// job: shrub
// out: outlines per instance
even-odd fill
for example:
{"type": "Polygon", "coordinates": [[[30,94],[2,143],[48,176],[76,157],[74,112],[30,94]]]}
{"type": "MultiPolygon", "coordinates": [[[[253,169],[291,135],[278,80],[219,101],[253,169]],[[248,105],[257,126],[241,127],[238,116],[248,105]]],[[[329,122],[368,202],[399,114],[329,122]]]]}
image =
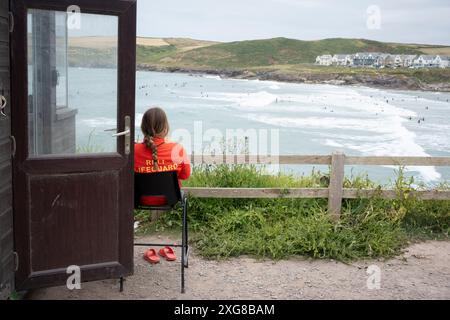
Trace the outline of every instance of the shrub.
{"type": "MultiPolygon", "coordinates": [[[[389,257],[396,254],[411,240],[448,238],[450,222],[450,201],[424,201],[413,197],[411,191],[427,187],[425,186],[414,187],[414,179],[408,179],[403,175],[404,169],[400,168],[392,185],[399,195],[396,200],[386,200],[375,196],[367,199],[344,199],[341,218],[338,222],[333,221],[327,213],[327,199],[236,199],[190,198],[189,215],[190,230],[195,233],[191,239],[202,256],[213,258],[223,258],[242,255],[280,259],[295,255],[303,255],[319,258],[332,258],[344,261],[359,258],[389,257]]],[[[193,187],[274,187],[283,188],[306,187],[327,187],[329,174],[314,170],[310,176],[298,177],[286,174],[270,175],[261,167],[242,165],[197,166],[192,176],[185,185],[193,187]]],[[[156,230],[170,230],[181,226],[181,210],[174,210],[163,215],[156,225],[156,230]]],[[[352,176],[345,179],[344,186],[348,188],[380,188],[365,175],[352,176]]],[[[148,212],[137,212],[137,220],[146,221],[148,212]]],[[[449,190],[448,185],[442,184],[436,188],[449,190]]],[[[149,231],[144,222],[141,232],[149,231]]]]}

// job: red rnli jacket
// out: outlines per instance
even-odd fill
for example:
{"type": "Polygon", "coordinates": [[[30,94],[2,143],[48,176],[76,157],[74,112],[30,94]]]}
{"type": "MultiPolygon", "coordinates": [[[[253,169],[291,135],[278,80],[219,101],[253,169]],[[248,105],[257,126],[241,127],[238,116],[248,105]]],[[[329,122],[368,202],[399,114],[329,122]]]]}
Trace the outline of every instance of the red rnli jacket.
{"type": "MultiPolygon", "coordinates": [[[[157,148],[158,168],[156,171],[153,167],[152,151],[143,143],[135,143],[134,167],[134,171],[138,173],[149,173],[171,171],[177,171],[179,182],[181,188],[181,181],[186,179],[191,175],[191,170],[189,158],[184,148],[180,144],[161,138],[154,138],[153,140],[157,148]]],[[[141,204],[146,205],[162,205],[166,203],[165,198],[151,197],[143,197],[141,200],[141,204]]]]}

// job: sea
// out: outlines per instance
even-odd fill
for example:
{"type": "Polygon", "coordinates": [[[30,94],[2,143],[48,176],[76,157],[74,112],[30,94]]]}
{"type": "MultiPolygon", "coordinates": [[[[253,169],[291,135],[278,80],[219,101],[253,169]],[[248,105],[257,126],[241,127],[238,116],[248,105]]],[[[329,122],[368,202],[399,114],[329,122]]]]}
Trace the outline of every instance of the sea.
{"type": "MultiPolygon", "coordinates": [[[[340,86],[324,84],[302,84],[255,80],[225,79],[218,76],[138,71],[136,75],[136,140],[141,141],[140,123],[143,114],[150,106],[159,106],[165,110],[169,119],[172,139],[182,142],[188,152],[215,152],[219,144],[229,151],[245,148],[264,154],[301,155],[328,155],[335,151],[357,156],[450,156],[450,93],[378,89],[359,86],[340,86]],[[248,142],[228,139],[235,131],[249,134],[248,142]]],[[[116,151],[116,139],[111,136],[117,128],[117,71],[113,69],[69,68],[68,77],[68,97],[69,107],[78,109],[76,125],[78,146],[95,145],[101,151],[116,151]]],[[[415,181],[433,185],[450,181],[450,167],[413,166],[405,168],[407,176],[413,176],[415,181]]],[[[386,166],[346,166],[346,176],[363,174],[382,184],[393,183],[398,167],[386,166]]],[[[276,170],[295,175],[307,175],[313,170],[328,171],[327,166],[283,165],[276,170]]]]}

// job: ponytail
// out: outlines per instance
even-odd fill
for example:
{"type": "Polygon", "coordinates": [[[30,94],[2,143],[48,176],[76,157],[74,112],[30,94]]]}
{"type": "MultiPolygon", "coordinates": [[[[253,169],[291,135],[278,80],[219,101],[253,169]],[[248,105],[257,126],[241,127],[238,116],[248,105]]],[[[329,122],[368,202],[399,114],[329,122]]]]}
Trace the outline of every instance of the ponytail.
{"type": "Polygon", "coordinates": [[[154,170],[158,170],[158,162],[157,151],[157,147],[153,140],[153,137],[149,136],[145,136],[147,137],[144,137],[144,142],[147,147],[151,149],[152,153],[153,167],[154,170]]]}
{"type": "Polygon", "coordinates": [[[155,144],[153,139],[156,137],[160,138],[164,138],[168,134],[169,130],[169,125],[166,114],[160,107],[154,107],[149,109],[144,113],[141,124],[141,129],[144,135],[144,144],[152,151],[152,155],[153,165],[154,170],[158,170],[158,164],[157,145],[155,144]]]}

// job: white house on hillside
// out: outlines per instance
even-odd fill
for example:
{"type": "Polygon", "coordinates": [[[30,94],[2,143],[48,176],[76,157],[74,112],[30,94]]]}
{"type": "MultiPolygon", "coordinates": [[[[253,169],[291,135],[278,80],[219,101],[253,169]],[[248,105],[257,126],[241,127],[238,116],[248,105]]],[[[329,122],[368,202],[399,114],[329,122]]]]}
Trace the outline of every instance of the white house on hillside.
{"type": "Polygon", "coordinates": [[[414,67],[419,67],[417,68],[426,67],[431,67],[435,66],[434,62],[436,57],[432,55],[421,55],[416,59],[415,59],[413,63],[414,67]]]}
{"type": "Polygon", "coordinates": [[[412,65],[414,60],[416,57],[416,55],[409,55],[400,54],[396,55],[393,55],[389,62],[391,67],[397,68],[398,67],[408,67],[412,65]]]}
{"type": "Polygon", "coordinates": [[[445,56],[435,55],[422,55],[420,56],[414,60],[414,67],[428,67],[441,68],[445,68],[450,67],[450,64],[449,57],[445,56]]]}
{"type": "Polygon", "coordinates": [[[381,53],[376,56],[376,58],[374,64],[375,67],[383,67],[387,65],[388,63],[388,59],[392,56],[389,54],[385,53],[381,53]]]}
{"type": "Polygon", "coordinates": [[[335,54],[332,58],[332,63],[333,65],[342,66],[349,66],[353,64],[353,59],[352,55],[346,54],[335,54]]]}
{"type": "Polygon", "coordinates": [[[435,67],[444,68],[450,67],[449,66],[449,57],[445,56],[441,56],[437,55],[434,60],[433,63],[435,67]]]}
{"type": "Polygon", "coordinates": [[[417,56],[418,55],[402,55],[403,65],[401,66],[405,67],[409,67],[413,66],[414,60],[417,56]]]}
{"type": "Polygon", "coordinates": [[[376,67],[377,65],[378,58],[381,54],[382,53],[370,52],[359,52],[354,55],[353,60],[353,65],[356,66],[376,67]]]}
{"type": "Polygon", "coordinates": [[[329,66],[332,64],[332,56],[328,54],[326,55],[322,55],[317,57],[316,60],[316,64],[320,65],[329,66]]]}
{"type": "Polygon", "coordinates": [[[394,67],[399,67],[403,66],[403,56],[401,55],[395,55],[394,60],[394,67]]]}
{"type": "Polygon", "coordinates": [[[397,68],[401,67],[408,68],[450,68],[450,56],[430,55],[425,55],[393,54],[378,52],[360,52],[355,54],[339,54],[329,55],[329,54],[317,56],[315,64],[319,65],[326,66],[334,65],[339,66],[369,67],[382,68],[386,67],[389,68],[397,68]]]}

